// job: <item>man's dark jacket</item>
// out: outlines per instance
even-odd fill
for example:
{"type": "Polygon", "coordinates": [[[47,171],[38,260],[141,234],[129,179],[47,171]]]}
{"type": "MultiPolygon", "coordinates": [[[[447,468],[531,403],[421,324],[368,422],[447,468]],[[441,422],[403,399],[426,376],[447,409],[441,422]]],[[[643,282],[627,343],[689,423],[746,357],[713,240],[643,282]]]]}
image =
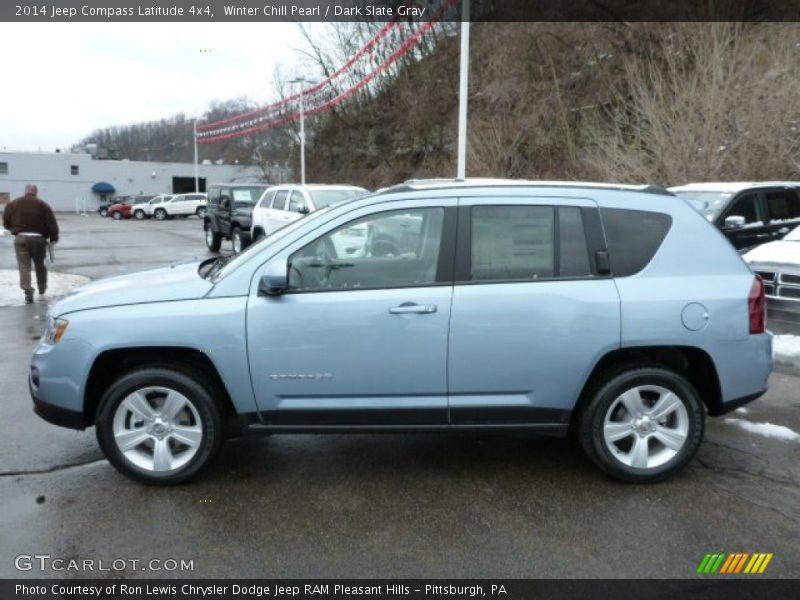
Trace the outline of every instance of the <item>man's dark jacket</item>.
{"type": "Polygon", "coordinates": [[[52,242],[58,242],[59,230],[53,211],[48,204],[35,196],[29,194],[18,198],[6,206],[3,216],[3,226],[15,235],[22,233],[38,233],[52,242]]]}

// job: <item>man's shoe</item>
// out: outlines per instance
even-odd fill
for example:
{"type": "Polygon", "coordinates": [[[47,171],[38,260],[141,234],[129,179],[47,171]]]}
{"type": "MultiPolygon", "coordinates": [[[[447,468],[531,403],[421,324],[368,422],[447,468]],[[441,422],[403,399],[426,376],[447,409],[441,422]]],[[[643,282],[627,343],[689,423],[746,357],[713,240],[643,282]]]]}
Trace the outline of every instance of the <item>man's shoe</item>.
{"type": "Polygon", "coordinates": [[[32,291],[28,292],[26,290],[25,295],[25,304],[29,304],[33,303],[33,293],[32,291]]]}
{"type": "Polygon", "coordinates": [[[45,294],[46,293],[46,289],[40,289],[39,288],[38,293],[40,296],[45,294]]]}

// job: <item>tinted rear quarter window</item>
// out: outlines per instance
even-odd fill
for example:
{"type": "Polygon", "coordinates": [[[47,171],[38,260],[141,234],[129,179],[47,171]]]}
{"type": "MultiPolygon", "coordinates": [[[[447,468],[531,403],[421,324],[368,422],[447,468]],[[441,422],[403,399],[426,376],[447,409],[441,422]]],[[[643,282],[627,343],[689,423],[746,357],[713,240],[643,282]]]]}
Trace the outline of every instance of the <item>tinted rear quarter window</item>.
{"type": "Polygon", "coordinates": [[[611,261],[612,272],[615,277],[621,277],[633,275],[639,272],[649,264],[669,231],[672,221],[671,216],[662,213],[624,209],[601,208],[601,215],[611,261]]]}
{"type": "Polygon", "coordinates": [[[769,192],[765,193],[770,220],[787,220],[800,218],[800,201],[794,191],[788,190],[780,190],[782,191],[769,192]]]}

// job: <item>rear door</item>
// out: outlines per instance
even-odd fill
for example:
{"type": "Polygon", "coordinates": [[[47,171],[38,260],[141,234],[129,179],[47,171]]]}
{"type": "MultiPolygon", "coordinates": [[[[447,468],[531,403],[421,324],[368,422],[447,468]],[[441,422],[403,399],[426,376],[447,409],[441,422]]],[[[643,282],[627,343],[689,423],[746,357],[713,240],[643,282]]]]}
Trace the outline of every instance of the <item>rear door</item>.
{"type": "Polygon", "coordinates": [[[771,240],[781,239],[794,228],[800,224],[800,199],[795,189],[788,188],[764,191],[763,200],[767,216],[767,224],[771,240]]]}
{"type": "Polygon", "coordinates": [[[620,344],[620,302],[614,283],[608,274],[597,272],[596,255],[605,249],[597,207],[593,201],[580,199],[500,197],[488,199],[462,198],[459,211],[457,257],[451,320],[448,367],[450,420],[455,425],[490,424],[496,425],[553,424],[562,429],[586,379],[599,357],[620,344]]]}
{"type": "Polygon", "coordinates": [[[269,210],[266,211],[265,222],[266,234],[270,235],[285,224],[283,217],[291,190],[287,189],[281,189],[276,192],[269,210]]]}

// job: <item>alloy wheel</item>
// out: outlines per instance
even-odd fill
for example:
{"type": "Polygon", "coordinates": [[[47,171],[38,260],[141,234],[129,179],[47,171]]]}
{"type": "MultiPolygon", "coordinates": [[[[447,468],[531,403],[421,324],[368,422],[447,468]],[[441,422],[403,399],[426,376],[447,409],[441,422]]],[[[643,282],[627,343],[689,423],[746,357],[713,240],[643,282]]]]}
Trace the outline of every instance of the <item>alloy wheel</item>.
{"type": "Polygon", "coordinates": [[[615,458],[623,464],[636,469],[652,469],[665,464],[675,457],[686,445],[689,433],[689,416],[684,402],[672,391],[663,386],[653,385],[643,385],[629,389],[617,397],[606,412],[603,424],[603,440],[607,448],[615,458]]]}
{"type": "Polygon", "coordinates": [[[196,407],[186,396],[168,387],[154,386],[139,389],[126,396],[115,410],[112,427],[113,439],[121,454],[131,463],[142,470],[164,474],[183,468],[197,453],[203,440],[203,424],[196,407]]]}

